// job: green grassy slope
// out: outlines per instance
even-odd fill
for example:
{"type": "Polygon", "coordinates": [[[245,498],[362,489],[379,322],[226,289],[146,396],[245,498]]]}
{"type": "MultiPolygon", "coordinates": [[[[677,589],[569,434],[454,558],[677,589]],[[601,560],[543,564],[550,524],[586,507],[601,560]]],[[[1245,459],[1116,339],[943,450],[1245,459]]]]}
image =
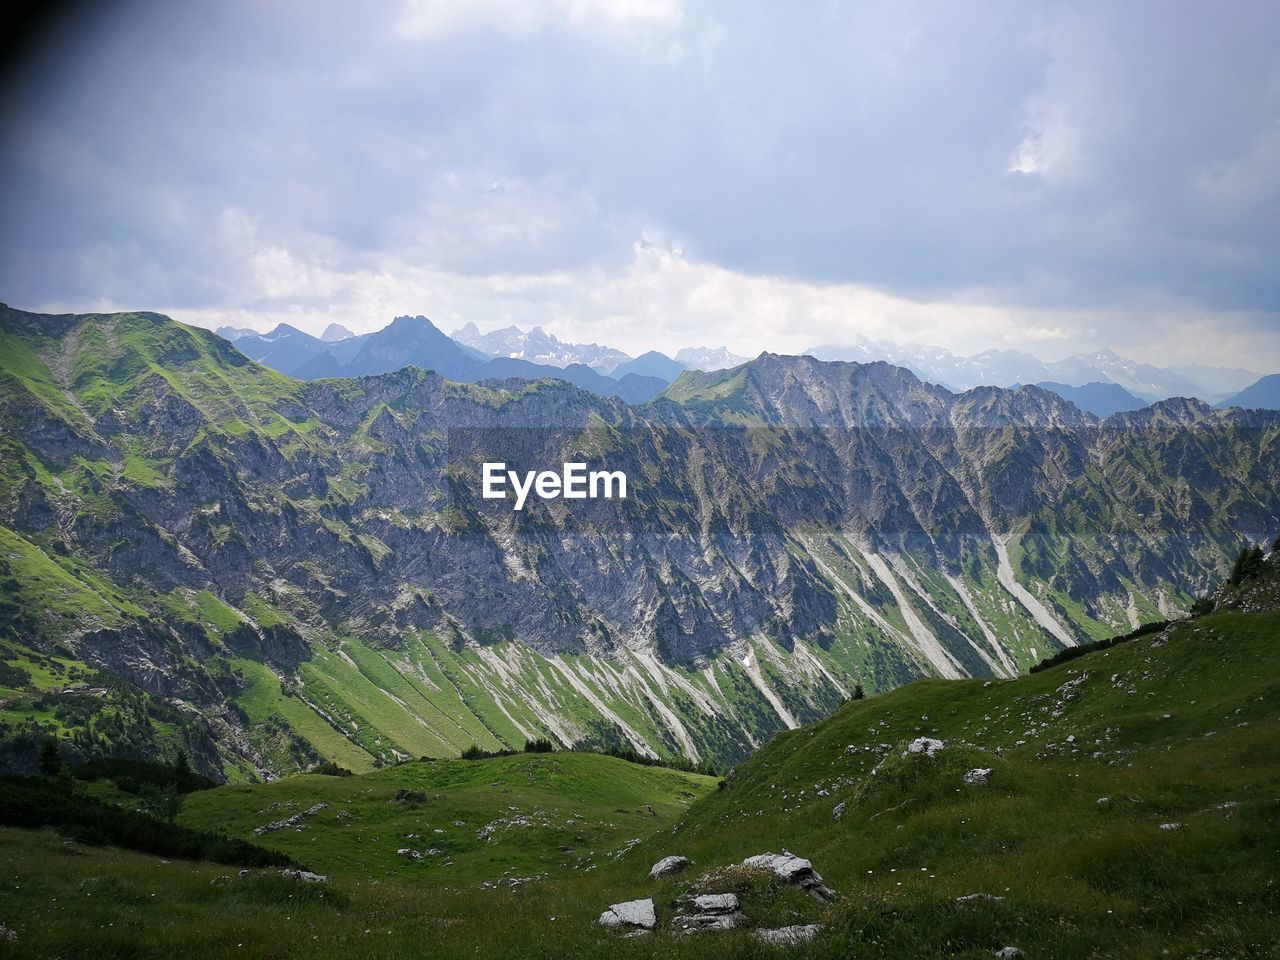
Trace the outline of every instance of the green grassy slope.
{"type": "Polygon", "coordinates": [[[1280,838],[1280,613],[1227,613],[1205,617],[1012,681],[923,681],[843,707],[823,722],[778,736],[740,766],[718,791],[704,778],[591,756],[560,754],[412,764],[351,778],[299,777],[268,785],[229,786],[191,796],[181,822],[249,838],[257,826],[327,803],[302,825],[256,839],[332,876],[323,893],[261,876],[215,883],[220,868],[65,847],[48,836],[0,830],[0,920],[19,932],[18,955],[102,956],[227,955],[321,956],[618,957],[983,957],[1012,944],[1034,957],[1273,957],[1280,948],[1280,894],[1274,875],[1280,838]],[[825,925],[817,941],[791,951],[764,950],[748,931],[683,937],[665,929],[679,894],[727,889],[740,893],[749,926],[812,922],[825,925]],[[838,896],[827,905],[762,877],[723,869],[752,854],[786,848],[811,859],[838,896]],[[596,915],[612,902],[649,896],[657,903],[660,930],[652,937],[623,941],[593,925],[596,915]],[[677,852],[695,860],[694,870],[658,884],[645,876],[654,859],[677,852]],[[902,755],[907,742],[924,735],[946,741],[936,756],[902,755]],[[966,786],[963,775],[974,767],[994,770],[989,786],[966,786]],[[399,788],[421,792],[419,803],[395,803],[399,788]],[[400,846],[422,851],[421,861],[396,857],[400,846]],[[973,893],[1003,898],[956,902],[973,893]]]}
{"type": "Polygon", "coordinates": [[[830,929],[809,956],[979,956],[1008,943],[1046,957],[1127,956],[1270,956],[1280,945],[1280,897],[1272,868],[1280,851],[1280,614],[1210,616],[1013,682],[923,681],[882,696],[847,705],[826,722],[781,736],[741,766],[723,790],[692,808],[672,836],[634,851],[638,861],[677,850],[703,865],[730,863],[766,849],[788,848],[809,858],[844,898],[826,910],[810,907],[803,920],[826,920],[830,929]],[[948,745],[933,758],[901,755],[904,743],[920,735],[944,739],[948,745]],[[963,774],[974,767],[994,770],[991,786],[966,787],[963,774]],[[1003,896],[1005,901],[958,905],[955,899],[977,892],[1003,896]],[[840,821],[832,819],[838,803],[846,804],[840,821]]]}
{"type": "Polygon", "coordinates": [[[255,829],[325,802],[329,808],[306,819],[303,829],[286,829],[257,839],[260,844],[286,852],[319,871],[392,881],[477,885],[509,876],[558,875],[586,868],[637,836],[642,837],[670,821],[715,785],[711,778],[589,754],[522,754],[486,760],[415,762],[357,777],[299,776],[267,785],[232,785],[190,796],[182,821],[250,839],[255,829]],[[394,798],[401,789],[419,792],[420,800],[399,803],[394,798]],[[424,854],[421,860],[397,857],[403,847],[424,854]]]}

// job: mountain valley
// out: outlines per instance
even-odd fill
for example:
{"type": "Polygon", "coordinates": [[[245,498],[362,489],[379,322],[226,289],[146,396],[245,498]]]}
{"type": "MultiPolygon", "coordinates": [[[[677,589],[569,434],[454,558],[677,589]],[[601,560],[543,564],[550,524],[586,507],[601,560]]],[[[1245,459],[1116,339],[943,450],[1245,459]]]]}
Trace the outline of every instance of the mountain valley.
{"type": "MultiPolygon", "coordinates": [[[[1280,948],[1280,908],[1271,867],[1277,843],[1277,757],[1280,552],[1251,562],[1214,594],[1214,612],[1085,649],[1014,680],[927,680],[845,704],[823,722],[779,734],[721,780],[582,753],[525,751],[506,756],[414,761],[354,777],[335,769],[264,784],[196,788],[179,804],[178,829],[215,830],[302,867],[241,866],[243,853],[208,862],[102,845],[65,826],[58,833],[0,826],[5,849],[4,948],[12,956],[231,956],[252,949],[278,957],[311,956],[318,947],[347,956],[536,957],[1019,957],[1085,958],[1178,956],[1262,960],[1280,948]]],[[[106,771],[86,770],[64,790],[87,801],[137,806],[138,787],[106,771]]],[[[0,780],[0,811],[9,816],[27,780],[0,780]]]]}
{"type": "Polygon", "coordinates": [[[13,764],[30,766],[49,731],[87,758],[122,741],[140,755],[161,756],[180,743],[205,775],[235,780],[272,778],[330,759],[360,771],[414,757],[513,747],[535,738],[724,768],[781,730],[825,717],[856,688],[881,691],[921,677],[1012,676],[1056,650],[1176,615],[1220,577],[1242,542],[1268,539],[1280,525],[1276,416],[1173,400],[1101,420],[1036,387],[948,392],[887,364],[830,363],[768,354],[727,372],[684,372],[654,402],[636,407],[553,380],[501,379],[466,385],[412,367],[359,379],[295,381],[254,363],[221,338],[153,314],[43,316],[4,309],[3,513],[6,661],[14,665],[1,712],[13,764]],[[572,513],[542,505],[515,515],[479,499],[478,462],[498,458],[526,468],[581,458],[636,477],[632,497],[572,513]]]}

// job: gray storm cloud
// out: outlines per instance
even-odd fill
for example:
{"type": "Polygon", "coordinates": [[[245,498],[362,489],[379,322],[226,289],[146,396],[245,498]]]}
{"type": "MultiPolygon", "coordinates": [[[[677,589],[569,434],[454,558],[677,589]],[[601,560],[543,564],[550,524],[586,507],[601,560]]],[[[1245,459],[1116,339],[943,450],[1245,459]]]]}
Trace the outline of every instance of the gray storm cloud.
{"type": "Polygon", "coordinates": [[[151,307],[197,322],[343,321],[367,330],[406,310],[446,319],[549,324],[565,334],[661,349],[714,338],[743,353],[849,338],[856,332],[931,338],[958,350],[1015,345],[1050,354],[1108,345],[1154,361],[1204,359],[1280,369],[1280,46],[1280,7],[1269,3],[680,4],[674,0],[502,2],[355,5],[122,3],[67,24],[5,88],[0,164],[0,297],[23,307],[151,307]]]}

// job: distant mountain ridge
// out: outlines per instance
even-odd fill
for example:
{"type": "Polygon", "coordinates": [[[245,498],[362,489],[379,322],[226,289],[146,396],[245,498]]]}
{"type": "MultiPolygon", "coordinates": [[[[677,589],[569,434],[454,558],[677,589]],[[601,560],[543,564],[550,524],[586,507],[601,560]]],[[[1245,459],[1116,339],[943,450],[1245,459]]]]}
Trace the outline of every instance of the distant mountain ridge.
{"type": "Polygon", "coordinates": [[[665,380],[632,374],[615,378],[603,375],[586,364],[572,363],[563,367],[540,364],[517,358],[492,358],[443,334],[426,316],[401,316],[379,331],[327,342],[282,323],[267,334],[241,337],[235,340],[238,350],[280,372],[305,380],[378,375],[409,367],[433,371],[454,381],[471,383],[489,379],[521,378],[526,380],[561,379],[602,396],[617,397],[631,403],[643,403],[655,397],[667,385],[665,380]]]}
{"type": "Polygon", "coordinates": [[[735,367],[747,362],[749,358],[737,355],[722,347],[699,347],[695,348],[684,348],[678,351],[675,357],[676,361],[692,369],[711,371],[735,367]]]}
{"type": "Polygon", "coordinates": [[[620,364],[611,370],[611,375],[618,377],[632,374],[659,378],[668,383],[676,379],[688,367],[658,351],[653,350],[620,364]]]}
{"type": "Polygon", "coordinates": [[[1217,406],[1223,409],[1233,407],[1252,409],[1280,410],[1280,374],[1273,374],[1261,378],[1257,381],[1235,395],[1220,402],[1217,406]]]}
{"type": "Polygon", "coordinates": [[[563,342],[537,325],[526,333],[515,325],[482,334],[474,323],[468,323],[451,333],[452,339],[491,357],[523,360],[535,363],[564,367],[576,364],[586,365],[603,374],[607,374],[617,365],[631,359],[625,352],[597,344],[578,344],[563,342]]]}
{"type": "MultiPolygon", "coordinates": [[[[970,356],[958,356],[939,346],[874,340],[858,334],[850,344],[815,346],[804,352],[818,359],[869,362],[882,360],[911,370],[923,379],[960,392],[980,386],[1012,387],[1026,383],[1056,384],[1071,391],[1089,388],[1073,395],[1094,413],[1133,409],[1131,401],[1111,390],[1110,400],[1103,399],[1101,387],[1117,386],[1138,402],[1149,403],[1175,396],[1195,397],[1210,403],[1228,402],[1262,376],[1249,370],[1201,365],[1165,368],[1128,359],[1108,349],[1048,362],[1019,350],[989,350],[970,356]]],[[[686,369],[709,371],[737,367],[747,360],[724,347],[682,348],[674,358],[653,349],[635,358],[608,345],[565,342],[537,325],[527,332],[514,325],[484,333],[473,323],[465,323],[448,338],[474,360],[500,359],[562,369],[561,377],[587,389],[639,402],[650,399],[660,390],[653,381],[672,382],[686,369]],[[631,375],[641,378],[616,389],[574,368],[584,367],[618,382],[631,375]]],[[[265,334],[234,327],[218,327],[218,332],[237,343],[244,352],[282,372],[306,378],[386,372],[396,351],[379,348],[382,359],[354,359],[366,340],[388,330],[355,336],[339,324],[330,324],[323,337],[314,337],[286,323],[265,334]]],[[[445,335],[433,327],[420,351],[402,344],[402,354],[418,353],[452,377],[470,380],[480,376],[453,361],[455,352],[438,339],[445,335]]],[[[536,377],[557,374],[505,364],[489,375],[536,377]]],[[[1249,403],[1275,404],[1257,393],[1249,403]]]]}
{"type": "Polygon", "coordinates": [[[1116,413],[1133,411],[1141,409],[1148,405],[1117,384],[1092,382],[1079,386],[1071,386],[1064,384],[1047,381],[1036,385],[1042,389],[1048,390],[1075,404],[1079,408],[1103,419],[1116,413]]]}
{"type": "Polygon", "coordinates": [[[320,339],[327,343],[333,343],[348,339],[354,336],[354,333],[340,323],[330,323],[321,335],[320,339]]]}
{"type": "Polygon", "coordinates": [[[1008,387],[1021,383],[1054,382],[1077,388],[1092,382],[1116,384],[1146,403],[1177,396],[1193,396],[1208,402],[1219,401],[1232,385],[1238,391],[1260,375],[1240,369],[1199,366],[1167,369],[1121,357],[1109,348],[1048,363],[1020,350],[990,350],[967,357],[958,356],[943,348],[918,344],[879,341],[858,335],[850,345],[817,345],[804,352],[819,359],[870,362],[881,360],[910,369],[922,378],[959,391],[984,385],[1008,387]]]}
{"type": "Polygon", "coordinates": [[[261,335],[257,330],[250,328],[240,328],[229,326],[220,326],[216,328],[215,333],[223,338],[233,342],[244,337],[255,337],[261,335]]]}

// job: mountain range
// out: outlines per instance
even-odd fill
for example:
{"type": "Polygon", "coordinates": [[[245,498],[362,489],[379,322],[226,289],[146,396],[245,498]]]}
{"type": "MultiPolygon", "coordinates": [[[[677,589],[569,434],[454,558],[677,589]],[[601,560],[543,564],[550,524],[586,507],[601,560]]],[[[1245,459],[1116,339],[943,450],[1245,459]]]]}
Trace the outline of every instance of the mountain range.
{"type": "Polygon", "coordinates": [[[602,374],[610,374],[620,364],[632,358],[622,351],[593,343],[589,344],[566,343],[536,326],[526,333],[515,325],[482,334],[474,323],[468,323],[453,332],[451,336],[456,342],[479,351],[486,356],[516,359],[558,367],[580,364],[588,366],[602,374]]]}
{"type": "Polygon", "coordinates": [[[1194,397],[1210,402],[1222,401],[1260,378],[1258,373],[1241,369],[1200,366],[1165,369],[1125,358],[1108,349],[1049,362],[1024,352],[1011,350],[990,350],[970,356],[959,356],[939,347],[878,341],[858,335],[850,345],[824,345],[811,348],[805,352],[820,359],[866,362],[882,360],[910,369],[923,379],[960,391],[984,385],[1006,387],[1022,383],[1058,382],[1075,388],[1090,383],[1116,384],[1146,403],[1174,397],[1194,397]]]}
{"type": "MultiPolygon", "coordinates": [[[[1100,419],[1038,387],[950,392],[899,367],[767,354],[729,371],[685,371],[653,401],[638,407],[549,378],[461,382],[414,367],[363,374],[427,330],[420,318],[403,318],[359,345],[345,365],[356,378],[295,380],[256,363],[223,338],[155,314],[43,315],[0,309],[0,414],[5,452],[0,486],[5,592],[0,641],[33,664],[49,658],[123,682],[180,729],[195,761],[212,776],[273,776],[325,756],[361,764],[514,744],[542,735],[562,744],[618,745],[645,755],[731,762],[781,729],[824,716],[856,686],[881,690],[921,676],[1012,676],[1052,651],[1182,610],[1221,574],[1242,541],[1273,537],[1280,524],[1280,414],[1212,407],[1180,398],[1100,419]],[[626,501],[536,502],[520,514],[479,496],[478,463],[492,459],[531,469],[577,459],[625,471],[634,485],[626,501]]],[[[449,361],[481,363],[456,344],[449,361]]]]}
{"type": "Polygon", "coordinates": [[[516,377],[532,380],[549,377],[566,381],[602,396],[614,396],[635,404],[655,397],[667,385],[665,380],[633,374],[609,378],[586,364],[574,362],[562,367],[542,364],[514,357],[493,357],[448,337],[425,317],[401,316],[377,332],[333,340],[319,339],[284,323],[266,334],[239,336],[235,341],[238,350],[280,372],[306,380],[340,377],[368,376],[394,371],[410,365],[432,370],[460,383],[516,377]]]}
{"type": "Polygon", "coordinates": [[[1262,378],[1245,389],[1218,404],[1222,409],[1234,406],[1246,409],[1266,409],[1273,410],[1280,409],[1280,374],[1273,374],[1262,378]]]}
{"type": "MultiPolygon", "coordinates": [[[[222,327],[217,331],[250,356],[282,372],[307,379],[389,372],[410,362],[469,383],[488,377],[557,377],[603,396],[618,396],[634,403],[649,400],[687,369],[709,371],[734,368],[748,361],[722,347],[683,348],[674,358],[653,350],[634,358],[608,345],[568,343],[536,326],[526,333],[514,325],[482,334],[473,322],[462,326],[448,338],[424,318],[400,318],[379,332],[357,336],[335,323],[318,339],[284,323],[265,335],[240,328],[222,327]],[[485,368],[471,362],[488,359],[505,361],[485,368]],[[391,329],[407,319],[415,320],[416,327],[391,329]],[[379,341],[367,351],[362,348],[371,336],[379,341]],[[408,342],[416,335],[423,341],[418,344],[408,342]]],[[[1244,369],[1199,365],[1165,368],[1129,360],[1108,349],[1049,362],[1017,350],[991,350],[963,358],[939,347],[874,340],[858,335],[851,344],[816,346],[805,353],[818,359],[869,362],[881,360],[909,369],[922,379],[958,392],[981,386],[1015,387],[1024,383],[1037,383],[1099,416],[1174,397],[1194,397],[1222,407],[1234,405],[1278,409],[1280,401],[1261,375],[1244,369]]]]}
{"type": "Polygon", "coordinates": [[[601,373],[617,378],[629,372],[661,377],[670,383],[685,368],[708,370],[731,368],[745,362],[748,358],[735,355],[723,347],[684,348],[678,352],[674,360],[656,351],[639,358],[633,358],[621,350],[597,344],[575,344],[562,341],[537,326],[526,333],[514,325],[482,334],[474,323],[468,323],[453,332],[451,336],[456,342],[476,349],[489,356],[510,358],[561,367],[577,364],[586,364],[601,373]]]}
{"type": "Polygon", "coordinates": [[[1052,392],[1074,404],[1082,410],[1103,418],[1115,413],[1139,410],[1147,404],[1117,384],[1092,382],[1077,386],[1045,381],[1036,386],[1052,392]]]}

